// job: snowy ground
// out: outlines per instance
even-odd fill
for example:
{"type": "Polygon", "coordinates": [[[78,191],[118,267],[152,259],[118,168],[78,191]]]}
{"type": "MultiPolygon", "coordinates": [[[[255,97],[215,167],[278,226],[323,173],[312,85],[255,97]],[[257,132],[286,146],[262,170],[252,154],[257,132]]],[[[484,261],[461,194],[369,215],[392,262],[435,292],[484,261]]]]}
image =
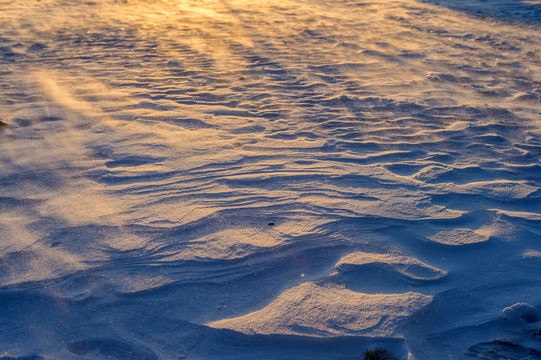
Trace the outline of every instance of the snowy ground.
{"type": "Polygon", "coordinates": [[[541,359],[541,0],[366,1],[362,0],[92,0],[0,0],[0,313],[0,359],[358,359],[367,348],[384,347],[398,359],[541,359]]]}

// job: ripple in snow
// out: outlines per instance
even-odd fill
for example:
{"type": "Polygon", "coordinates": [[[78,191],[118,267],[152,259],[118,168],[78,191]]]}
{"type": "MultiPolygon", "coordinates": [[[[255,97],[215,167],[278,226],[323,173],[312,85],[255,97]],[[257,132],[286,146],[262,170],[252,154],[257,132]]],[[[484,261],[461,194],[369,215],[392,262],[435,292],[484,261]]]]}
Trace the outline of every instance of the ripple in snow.
{"type": "Polygon", "coordinates": [[[472,230],[468,229],[454,229],[449,231],[443,231],[439,232],[432,236],[428,237],[429,240],[442,244],[447,245],[451,245],[456,246],[472,244],[480,243],[488,241],[489,237],[480,234],[472,230]]]}
{"type": "Polygon", "coordinates": [[[360,252],[354,252],[343,257],[336,265],[337,269],[341,272],[360,269],[367,267],[373,267],[403,276],[411,280],[417,281],[422,280],[434,280],[442,278],[447,274],[445,271],[424,263],[414,258],[391,253],[385,254],[379,254],[360,252]]]}
{"type": "Polygon", "coordinates": [[[235,259],[250,255],[262,249],[272,247],[277,245],[281,242],[272,233],[259,231],[258,229],[246,228],[242,229],[226,229],[194,240],[183,250],[178,254],[172,255],[166,260],[176,260],[180,259],[187,260],[199,259],[203,258],[208,259],[220,259],[227,260],[235,259]]]}

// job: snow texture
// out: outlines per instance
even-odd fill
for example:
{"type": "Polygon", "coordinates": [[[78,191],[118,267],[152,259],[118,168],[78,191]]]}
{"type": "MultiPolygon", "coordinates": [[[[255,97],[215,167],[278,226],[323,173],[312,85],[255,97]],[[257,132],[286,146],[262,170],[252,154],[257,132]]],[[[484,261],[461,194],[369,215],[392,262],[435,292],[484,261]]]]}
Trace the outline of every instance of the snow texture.
{"type": "Polygon", "coordinates": [[[541,351],[539,336],[541,269],[541,6],[540,0],[267,0],[0,0],[0,359],[311,359],[359,359],[367,349],[384,348],[397,359],[526,358],[541,351]]]}

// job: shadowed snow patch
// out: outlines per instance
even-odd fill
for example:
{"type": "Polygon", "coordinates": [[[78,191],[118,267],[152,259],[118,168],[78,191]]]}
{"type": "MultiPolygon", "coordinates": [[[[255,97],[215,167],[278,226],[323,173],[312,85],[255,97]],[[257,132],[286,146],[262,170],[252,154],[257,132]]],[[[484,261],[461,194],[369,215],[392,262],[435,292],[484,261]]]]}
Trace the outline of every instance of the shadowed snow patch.
{"type": "Polygon", "coordinates": [[[503,340],[496,340],[496,341],[480,343],[470,347],[466,353],[467,356],[479,359],[492,360],[512,359],[533,360],[541,358],[541,351],[531,348],[523,346],[519,344],[503,340]]]}
{"type": "Polygon", "coordinates": [[[87,357],[89,356],[102,358],[115,359],[149,360],[153,360],[157,359],[157,356],[147,350],[132,346],[129,344],[119,341],[111,339],[90,339],[88,340],[83,340],[71,343],[68,346],[68,350],[74,354],[87,357]]]}

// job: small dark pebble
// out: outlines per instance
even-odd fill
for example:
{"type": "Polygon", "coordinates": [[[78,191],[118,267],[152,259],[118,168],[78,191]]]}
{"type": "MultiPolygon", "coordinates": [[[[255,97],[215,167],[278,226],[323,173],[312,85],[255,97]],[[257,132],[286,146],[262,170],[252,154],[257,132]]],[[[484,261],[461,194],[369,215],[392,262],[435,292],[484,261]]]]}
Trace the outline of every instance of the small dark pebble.
{"type": "Polygon", "coordinates": [[[2,121],[0,121],[0,128],[3,127],[7,126],[8,124],[2,121]]]}
{"type": "Polygon", "coordinates": [[[276,224],[273,222],[269,222],[268,224],[269,226],[273,226],[276,224]]]}

